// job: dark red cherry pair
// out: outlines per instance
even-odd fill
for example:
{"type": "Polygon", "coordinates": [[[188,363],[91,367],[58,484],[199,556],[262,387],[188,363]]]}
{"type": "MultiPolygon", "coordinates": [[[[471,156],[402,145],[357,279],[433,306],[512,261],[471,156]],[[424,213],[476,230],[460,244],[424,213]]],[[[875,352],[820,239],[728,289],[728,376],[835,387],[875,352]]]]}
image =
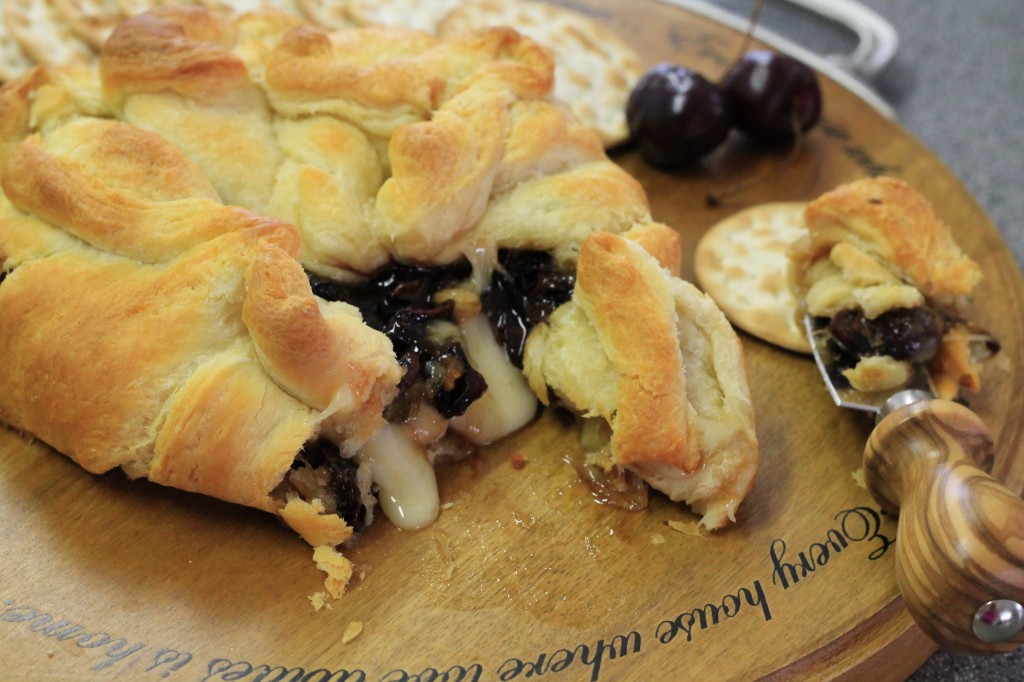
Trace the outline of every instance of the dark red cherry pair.
{"type": "Polygon", "coordinates": [[[816,76],[808,66],[792,57],[764,50],[747,52],[716,85],[691,69],[671,64],[662,64],[647,72],[633,90],[627,104],[626,115],[631,136],[637,143],[643,158],[656,167],[673,168],[692,164],[707,155],[724,141],[732,128],[736,128],[752,140],[767,144],[791,142],[799,131],[807,131],[818,121],[821,109],[821,92],[816,76]]]}

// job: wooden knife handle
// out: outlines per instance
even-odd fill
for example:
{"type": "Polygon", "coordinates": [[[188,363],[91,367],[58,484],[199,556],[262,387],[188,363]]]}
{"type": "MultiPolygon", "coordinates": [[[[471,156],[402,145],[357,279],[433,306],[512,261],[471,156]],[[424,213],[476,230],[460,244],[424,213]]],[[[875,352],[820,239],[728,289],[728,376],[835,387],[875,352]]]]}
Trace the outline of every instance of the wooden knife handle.
{"type": "Polygon", "coordinates": [[[940,645],[973,654],[1007,652],[1024,644],[1024,632],[1019,630],[1024,613],[1017,605],[1024,605],[1024,501],[978,467],[992,460],[992,437],[983,422],[968,408],[946,400],[923,400],[897,409],[880,421],[870,436],[864,455],[865,480],[873,497],[888,513],[899,513],[896,547],[896,575],[905,604],[917,624],[940,645]],[[1000,642],[983,641],[976,632],[988,639],[1010,639],[1000,642]],[[1003,600],[984,610],[978,610],[994,600],[1003,600]]]}

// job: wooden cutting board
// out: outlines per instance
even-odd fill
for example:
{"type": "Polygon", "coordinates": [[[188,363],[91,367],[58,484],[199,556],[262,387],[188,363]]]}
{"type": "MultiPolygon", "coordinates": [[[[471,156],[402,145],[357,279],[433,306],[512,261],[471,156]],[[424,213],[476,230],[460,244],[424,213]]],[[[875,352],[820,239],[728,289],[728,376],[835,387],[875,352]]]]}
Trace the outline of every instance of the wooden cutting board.
{"type": "MultiPolygon", "coordinates": [[[[748,679],[767,676],[903,678],[936,649],[912,624],[897,594],[893,561],[896,522],[885,516],[854,478],[871,423],[831,405],[810,359],[742,335],[757,413],[762,462],[757,482],[734,527],[709,537],[692,531],[696,517],[656,496],[646,512],[632,513],[592,504],[565,458],[578,449],[574,428],[550,413],[506,442],[439,473],[444,511],[432,529],[404,533],[381,521],[371,528],[351,554],[359,573],[348,596],[316,612],[306,597],[322,587],[309,547],[269,515],[110,474],[92,477],[62,456],[0,429],[0,676],[4,679],[197,680],[499,680],[748,679]],[[346,643],[344,633],[353,622],[362,624],[361,634],[346,643]],[[513,453],[525,456],[525,467],[512,467],[513,453]]],[[[706,228],[735,210],[764,201],[809,199],[847,180],[880,173],[903,177],[930,198],[985,274],[973,315],[1003,342],[1002,355],[985,368],[985,392],[970,404],[989,425],[998,445],[994,473],[1015,491],[1024,490],[1022,356],[1024,293],[1020,272],[995,227],[953,175],[910,134],[825,78],[825,117],[792,163],[733,141],[696,170],[671,175],[653,170],[629,150],[615,156],[649,191],[655,218],[679,228],[689,255],[706,228]],[[715,209],[705,206],[704,194],[762,170],[771,177],[715,209]]],[[[572,5],[606,22],[637,46],[647,64],[673,60],[718,78],[740,49],[742,36],[662,3],[588,0],[572,5]]],[[[688,255],[683,276],[694,275],[688,255]]]]}

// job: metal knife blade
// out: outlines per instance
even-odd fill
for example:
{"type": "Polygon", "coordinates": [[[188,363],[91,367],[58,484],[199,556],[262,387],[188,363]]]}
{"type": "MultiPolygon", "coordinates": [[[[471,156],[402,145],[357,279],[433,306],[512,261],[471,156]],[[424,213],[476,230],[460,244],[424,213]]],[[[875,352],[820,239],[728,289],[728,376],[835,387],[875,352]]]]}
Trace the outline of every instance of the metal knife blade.
{"type": "Polygon", "coordinates": [[[843,374],[834,352],[829,343],[830,336],[822,318],[804,315],[804,325],[815,362],[831,397],[838,406],[849,409],[864,411],[878,415],[892,410],[901,405],[919,400],[936,397],[929,375],[923,366],[915,364],[910,378],[907,383],[893,390],[873,392],[864,392],[854,388],[843,374]]]}

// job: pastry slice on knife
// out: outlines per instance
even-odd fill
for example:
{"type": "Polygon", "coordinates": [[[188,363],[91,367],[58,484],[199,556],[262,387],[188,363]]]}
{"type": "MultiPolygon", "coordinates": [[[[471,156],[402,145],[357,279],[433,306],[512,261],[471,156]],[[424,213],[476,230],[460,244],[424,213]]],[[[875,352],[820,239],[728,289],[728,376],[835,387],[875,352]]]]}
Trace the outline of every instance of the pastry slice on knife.
{"type": "Polygon", "coordinates": [[[804,214],[806,233],[791,249],[791,275],[806,312],[825,326],[845,368],[842,373],[854,389],[865,392],[890,391],[908,382],[913,365],[926,365],[936,396],[954,400],[962,390],[980,391],[980,362],[998,350],[996,339],[966,319],[963,309],[981,276],[980,267],[959,248],[947,227],[924,197],[901,180],[881,176],[845,184],[809,203],[804,214]]]}
{"type": "Polygon", "coordinates": [[[1,90],[4,215],[0,228],[0,323],[4,347],[0,418],[98,472],[121,466],[128,474],[275,512],[310,542],[339,592],[351,567],[333,551],[381,511],[404,529],[427,526],[439,510],[434,466],[528,425],[542,401],[561,403],[586,420],[593,465],[614,476],[628,471],[701,513],[708,528],[726,524],[751,486],[757,462],[757,443],[739,342],[715,306],[678,278],[680,237],[652,219],[642,187],[605,157],[600,140],[549,99],[551,59],[533,43],[504,28],[447,40],[386,28],[327,34],[278,15],[248,15],[235,23],[194,8],[166,8],[122,23],[103,49],[100,73],[40,68],[1,90]],[[74,276],[74,290],[43,284],[74,276]]]}

